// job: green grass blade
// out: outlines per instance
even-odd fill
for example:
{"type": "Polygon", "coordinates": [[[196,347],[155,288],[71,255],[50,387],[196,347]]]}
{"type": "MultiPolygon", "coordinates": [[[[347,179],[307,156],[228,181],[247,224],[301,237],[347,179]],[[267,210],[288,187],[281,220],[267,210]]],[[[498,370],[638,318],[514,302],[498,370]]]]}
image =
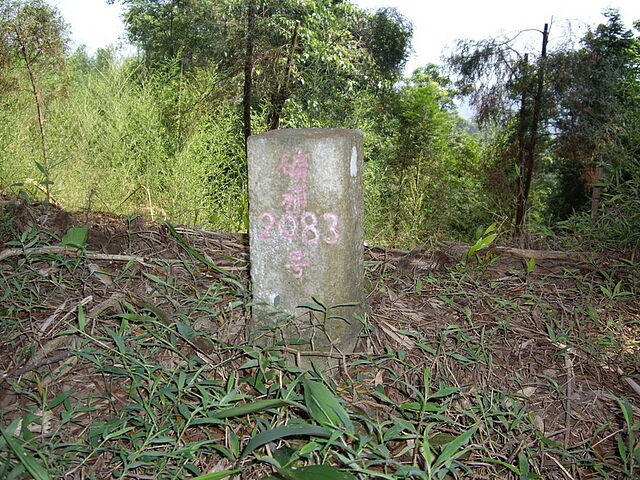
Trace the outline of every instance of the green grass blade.
{"type": "Polygon", "coordinates": [[[458,457],[464,452],[461,449],[463,446],[477,430],[477,426],[474,426],[445,445],[441,453],[433,464],[433,468],[436,469],[444,465],[458,457]]]}
{"type": "Polygon", "coordinates": [[[34,457],[28,454],[21,444],[17,442],[17,438],[6,431],[2,429],[2,434],[7,444],[18,458],[20,462],[24,467],[32,476],[36,480],[50,480],[52,479],[47,472],[34,457]]]}
{"type": "Polygon", "coordinates": [[[279,475],[286,480],[356,480],[355,476],[347,472],[342,471],[335,467],[327,465],[314,465],[295,469],[277,469],[279,475]]]}
{"type": "Polygon", "coordinates": [[[237,469],[235,470],[230,470],[222,472],[211,473],[199,476],[194,478],[193,480],[220,480],[240,472],[243,470],[237,469]]]}
{"type": "Polygon", "coordinates": [[[228,271],[216,265],[201,254],[188,244],[185,240],[176,230],[170,222],[166,221],[164,223],[167,228],[171,234],[176,240],[181,247],[189,254],[193,257],[199,260],[212,269],[217,272],[228,277],[233,278],[234,276],[228,271]]]}
{"type": "Polygon", "coordinates": [[[293,402],[281,399],[267,399],[265,400],[260,400],[216,412],[207,416],[211,417],[209,418],[221,419],[238,416],[242,416],[258,412],[263,410],[285,406],[297,405],[293,402]]]}
{"type": "Polygon", "coordinates": [[[299,424],[292,426],[286,426],[277,428],[263,432],[255,436],[248,442],[239,458],[244,458],[257,448],[261,446],[279,439],[291,436],[310,437],[318,437],[331,438],[332,431],[326,428],[308,424],[299,424]]]}
{"type": "Polygon", "coordinates": [[[303,381],[305,403],[312,418],[325,427],[336,428],[346,427],[350,431],[354,428],[348,414],[328,387],[322,383],[317,381],[305,378],[303,381]]]}

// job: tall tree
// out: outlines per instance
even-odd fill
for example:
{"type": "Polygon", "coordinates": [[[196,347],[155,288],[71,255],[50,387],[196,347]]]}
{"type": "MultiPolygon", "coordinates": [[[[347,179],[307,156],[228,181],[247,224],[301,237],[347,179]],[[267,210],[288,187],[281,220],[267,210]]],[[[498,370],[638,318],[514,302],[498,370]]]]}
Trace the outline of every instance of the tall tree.
{"type": "Polygon", "coordinates": [[[439,232],[446,231],[461,239],[468,233],[470,225],[479,218],[471,213],[469,198],[474,198],[476,190],[472,180],[479,152],[475,140],[463,127],[453,104],[448,80],[441,75],[434,64],[415,70],[410,78],[405,79],[386,95],[384,109],[388,115],[377,123],[384,125],[390,145],[386,154],[372,160],[368,168],[375,173],[375,185],[370,186],[368,194],[370,204],[368,216],[373,217],[379,231],[369,233],[375,238],[378,234],[397,246],[408,247],[425,241],[439,232]]]}
{"type": "MultiPolygon", "coordinates": [[[[538,153],[538,134],[544,91],[544,84],[545,66],[547,55],[548,33],[548,24],[544,24],[541,53],[539,63],[535,73],[535,88],[529,105],[527,91],[523,90],[519,119],[519,159],[518,192],[516,198],[515,228],[517,236],[521,234],[525,222],[528,205],[533,174],[538,153]]],[[[525,55],[525,63],[527,58],[525,55]]]]}
{"type": "Polygon", "coordinates": [[[640,126],[637,110],[640,99],[640,39],[634,36],[633,32],[625,27],[618,12],[609,9],[605,14],[607,22],[589,30],[583,38],[580,48],[573,51],[559,52],[552,60],[554,80],[550,87],[557,110],[553,120],[553,127],[556,135],[554,152],[558,159],[556,171],[558,179],[550,211],[557,219],[564,220],[575,212],[591,208],[593,216],[597,215],[598,197],[590,203],[590,197],[594,188],[598,191],[600,185],[612,182],[624,181],[629,178],[632,165],[640,160],[637,131],[640,126]]]}
{"type": "Polygon", "coordinates": [[[28,77],[36,111],[41,153],[41,162],[35,162],[44,177],[40,184],[45,186],[47,200],[51,200],[51,182],[49,177],[52,164],[49,152],[46,130],[45,96],[41,87],[44,75],[56,75],[64,66],[67,45],[66,26],[59,12],[42,0],[8,0],[0,8],[0,58],[0,68],[5,71],[17,62],[21,64],[28,77]]]}
{"type": "Polygon", "coordinates": [[[516,236],[522,233],[529,204],[530,191],[536,159],[539,155],[539,135],[547,132],[542,124],[547,122],[543,110],[543,103],[546,97],[544,74],[547,57],[548,27],[546,23],[542,32],[542,47],[539,53],[519,52],[514,45],[518,36],[506,39],[495,38],[478,41],[463,40],[458,43],[453,54],[447,60],[449,68],[457,78],[456,85],[462,95],[468,96],[470,104],[477,110],[476,118],[479,126],[499,125],[510,129],[510,141],[505,144],[506,152],[516,152],[513,162],[516,166],[517,177],[514,199],[514,224],[516,236]],[[532,63],[531,57],[536,58],[532,63]]]}
{"type": "MultiPolygon", "coordinates": [[[[214,0],[120,0],[125,7],[123,17],[129,39],[132,44],[139,47],[144,54],[147,65],[158,65],[169,59],[180,58],[182,68],[188,69],[205,66],[220,59],[220,44],[225,38],[225,32],[230,26],[224,17],[219,16],[219,3],[214,0]]],[[[107,0],[111,5],[118,0],[107,0]]]]}
{"type": "Polygon", "coordinates": [[[402,68],[410,50],[411,25],[394,10],[387,9],[374,14],[367,14],[349,2],[330,0],[271,0],[267,1],[245,0],[121,0],[126,7],[125,22],[130,40],[141,47],[150,66],[180,54],[184,72],[193,66],[213,66],[227,80],[230,88],[240,88],[243,101],[244,135],[285,124],[300,124],[297,114],[301,111],[315,115],[318,110],[339,117],[349,103],[349,97],[370,86],[390,81],[402,68]],[[287,106],[293,97],[299,104],[292,112],[287,106]],[[258,118],[262,119],[259,125],[250,125],[258,118]]]}
{"type": "Polygon", "coordinates": [[[251,107],[253,99],[253,72],[255,60],[254,56],[256,31],[256,5],[254,0],[248,0],[247,2],[246,29],[244,71],[243,104],[243,118],[245,149],[249,137],[252,133],[251,118],[251,107]]]}
{"type": "Polygon", "coordinates": [[[410,45],[413,33],[413,25],[394,8],[384,7],[379,9],[372,15],[367,20],[361,34],[366,47],[370,52],[380,73],[388,78],[394,79],[400,76],[410,54],[410,45]]]}

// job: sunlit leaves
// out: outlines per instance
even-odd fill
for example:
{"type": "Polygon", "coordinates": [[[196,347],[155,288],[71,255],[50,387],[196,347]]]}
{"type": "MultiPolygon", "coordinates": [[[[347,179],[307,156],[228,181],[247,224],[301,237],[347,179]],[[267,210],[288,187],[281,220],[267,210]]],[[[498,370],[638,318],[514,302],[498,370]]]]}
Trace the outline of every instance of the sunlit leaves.
{"type": "Polygon", "coordinates": [[[4,47],[0,57],[0,67],[6,54],[12,54],[17,57],[26,54],[30,63],[37,61],[48,63],[61,62],[66,49],[67,40],[66,36],[67,28],[58,11],[42,0],[30,0],[26,1],[8,0],[0,5],[0,46],[4,47]]]}
{"type": "Polygon", "coordinates": [[[328,387],[322,382],[306,378],[303,381],[305,402],[308,411],[312,418],[321,425],[330,428],[339,430],[341,429],[352,430],[353,426],[348,414],[328,387]]]}

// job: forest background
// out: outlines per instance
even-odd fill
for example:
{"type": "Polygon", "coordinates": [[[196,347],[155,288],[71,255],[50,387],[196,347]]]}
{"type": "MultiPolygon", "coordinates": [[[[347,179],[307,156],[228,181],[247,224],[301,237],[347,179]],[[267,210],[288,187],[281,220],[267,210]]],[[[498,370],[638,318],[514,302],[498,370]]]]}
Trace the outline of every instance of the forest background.
{"type": "Polygon", "coordinates": [[[409,248],[443,239],[470,241],[494,224],[526,246],[634,249],[640,241],[640,21],[628,28],[614,9],[603,12],[603,22],[576,40],[569,33],[550,42],[548,27],[532,33],[540,39],[527,48],[514,37],[459,41],[443,65],[428,64],[403,77],[403,68],[411,52],[412,25],[393,8],[367,12],[344,0],[306,0],[124,0],[127,39],[139,52],[123,58],[115,49],[100,49],[92,57],[82,48],[70,53],[68,31],[58,11],[42,0],[8,0],[0,8],[0,189],[62,205],[69,210],[104,211],[128,215],[143,213],[150,217],[219,231],[247,231],[246,136],[277,128],[359,128],[365,132],[366,240],[371,244],[409,248]],[[476,113],[471,122],[460,117],[453,99],[464,97],[476,113]]]}

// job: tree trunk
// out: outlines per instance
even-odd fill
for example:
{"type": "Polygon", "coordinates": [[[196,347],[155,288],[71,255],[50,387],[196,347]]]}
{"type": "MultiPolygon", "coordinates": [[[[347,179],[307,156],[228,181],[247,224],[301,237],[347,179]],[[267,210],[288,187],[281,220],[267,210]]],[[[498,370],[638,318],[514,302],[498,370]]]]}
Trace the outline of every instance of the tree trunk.
{"type": "Polygon", "coordinates": [[[254,64],[254,51],[256,11],[255,0],[248,0],[246,41],[245,52],[244,77],[243,106],[243,119],[244,127],[245,151],[247,140],[252,133],[251,122],[252,82],[252,76],[254,64]]]}
{"type": "Polygon", "coordinates": [[[276,90],[272,97],[272,102],[267,121],[269,125],[270,130],[278,130],[282,112],[286,102],[290,96],[290,86],[291,72],[297,46],[297,41],[299,34],[300,26],[300,22],[297,20],[290,44],[290,49],[285,70],[282,81],[276,88],[276,90]]]}
{"type": "Polygon", "coordinates": [[[524,167],[520,172],[522,183],[522,191],[518,200],[516,216],[516,235],[521,234],[525,223],[533,172],[537,155],[538,127],[542,106],[542,99],[544,91],[544,78],[545,62],[547,54],[548,32],[548,24],[544,24],[542,51],[538,70],[536,91],[533,102],[533,108],[529,132],[529,139],[526,152],[524,167]]]}
{"type": "MultiPolygon", "coordinates": [[[[524,220],[526,203],[524,180],[526,167],[525,162],[526,155],[525,154],[527,147],[526,141],[527,121],[527,89],[523,86],[519,114],[517,136],[517,140],[518,152],[517,150],[518,180],[516,202],[516,212],[515,221],[516,235],[520,234],[520,227],[524,220]]],[[[524,77],[528,75],[528,54],[524,54],[522,73],[524,77]]]]}
{"type": "Polygon", "coordinates": [[[597,217],[599,212],[599,206],[601,198],[602,192],[602,187],[601,183],[604,171],[603,166],[598,164],[595,169],[593,185],[592,197],[591,216],[594,221],[597,217]]]}
{"type": "Polygon", "coordinates": [[[36,79],[29,56],[26,43],[23,39],[18,29],[14,27],[14,31],[18,40],[29,78],[36,107],[41,145],[43,161],[42,165],[38,165],[38,168],[45,177],[44,182],[40,183],[45,185],[47,202],[51,202],[51,189],[49,157],[48,147],[45,126],[44,101],[38,87],[36,79]]]}

